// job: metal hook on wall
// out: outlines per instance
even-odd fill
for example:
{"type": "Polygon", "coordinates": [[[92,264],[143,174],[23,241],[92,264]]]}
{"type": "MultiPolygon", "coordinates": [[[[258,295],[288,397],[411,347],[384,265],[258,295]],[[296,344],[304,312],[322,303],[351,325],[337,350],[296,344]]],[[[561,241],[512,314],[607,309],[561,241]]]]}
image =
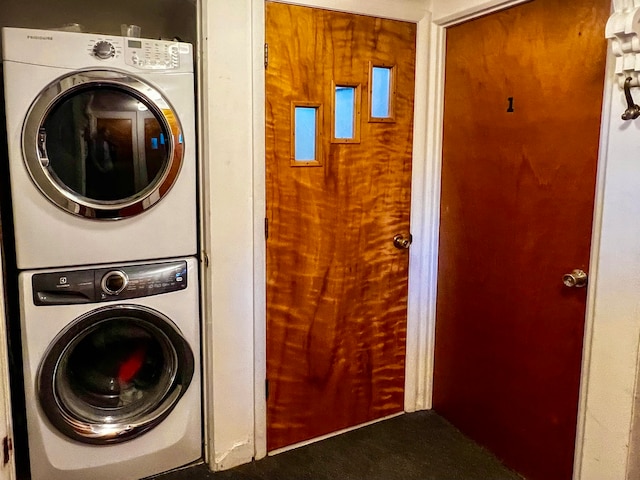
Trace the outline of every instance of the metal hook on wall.
{"type": "Polygon", "coordinates": [[[624,84],[624,92],[627,103],[627,108],[621,116],[623,120],[632,120],[638,118],[640,115],[640,106],[634,103],[630,90],[632,80],[632,77],[626,77],[624,84]]]}

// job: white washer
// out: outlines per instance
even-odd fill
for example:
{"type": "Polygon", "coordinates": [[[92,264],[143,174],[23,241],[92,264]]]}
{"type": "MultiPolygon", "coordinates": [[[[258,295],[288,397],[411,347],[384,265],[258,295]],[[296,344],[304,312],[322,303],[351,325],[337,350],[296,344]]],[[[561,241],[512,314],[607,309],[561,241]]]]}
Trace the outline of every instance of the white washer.
{"type": "Polygon", "coordinates": [[[3,62],[8,146],[17,260],[19,270],[165,258],[195,255],[197,246],[196,159],[192,46],[186,43],[71,32],[3,28],[3,62]]]}
{"type": "Polygon", "coordinates": [[[132,263],[77,269],[27,271],[19,275],[27,427],[32,479],[37,480],[132,480],[170,470],[201,458],[201,408],[199,320],[197,263],[194,257],[151,263],[132,263]]]}

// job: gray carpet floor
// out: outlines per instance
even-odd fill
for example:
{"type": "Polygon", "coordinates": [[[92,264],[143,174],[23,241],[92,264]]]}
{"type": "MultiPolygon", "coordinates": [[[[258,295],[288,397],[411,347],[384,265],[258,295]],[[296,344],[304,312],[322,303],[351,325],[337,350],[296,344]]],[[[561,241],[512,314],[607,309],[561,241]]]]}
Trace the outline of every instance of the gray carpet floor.
{"type": "Polygon", "coordinates": [[[154,480],[373,480],[523,480],[520,476],[504,467],[498,459],[466,437],[436,413],[430,411],[406,414],[293,450],[250,463],[227,471],[212,473],[202,464],[158,476],[154,480]]]}

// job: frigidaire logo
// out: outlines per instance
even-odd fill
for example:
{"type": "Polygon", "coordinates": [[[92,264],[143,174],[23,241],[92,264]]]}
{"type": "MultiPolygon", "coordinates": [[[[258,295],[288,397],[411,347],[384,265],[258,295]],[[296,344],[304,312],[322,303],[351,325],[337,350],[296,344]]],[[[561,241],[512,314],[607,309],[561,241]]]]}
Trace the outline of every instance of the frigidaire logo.
{"type": "Polygon", "coordinates": [[[27,35],[28,40],[29,39],[38,40],[53,40],[53,37],[51,36],[30,35],[27,35]]]}

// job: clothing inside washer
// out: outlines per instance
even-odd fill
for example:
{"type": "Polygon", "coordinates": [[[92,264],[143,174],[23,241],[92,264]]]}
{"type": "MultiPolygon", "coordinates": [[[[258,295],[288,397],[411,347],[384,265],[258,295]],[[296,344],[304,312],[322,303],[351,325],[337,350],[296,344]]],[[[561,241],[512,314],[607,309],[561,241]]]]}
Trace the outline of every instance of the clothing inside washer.
{"type": "Polygon", "coordinates": [[[155,408],[171,385],[175,375],[175,355],[162,335],[131,319],[117,318],[102,323],[87,333],[69,349],[70,353],[63,358],[55,379],[56,389],[67,408],[83,417],[93,418],[100,421],[131,416],[155,408]]]}

